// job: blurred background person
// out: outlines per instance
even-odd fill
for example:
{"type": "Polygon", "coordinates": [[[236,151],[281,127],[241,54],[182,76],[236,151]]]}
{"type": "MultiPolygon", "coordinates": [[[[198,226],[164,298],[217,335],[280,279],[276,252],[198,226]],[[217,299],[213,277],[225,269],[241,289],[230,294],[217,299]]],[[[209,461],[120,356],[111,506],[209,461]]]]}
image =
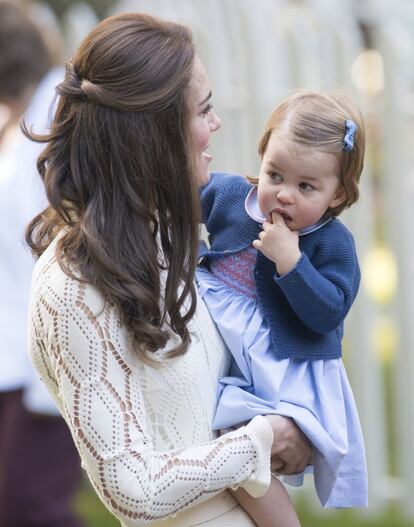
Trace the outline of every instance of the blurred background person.
{"type": "Polygon", "coordinates": [[[36,160],[41,147],[25,138],[20,129],[21,119],[36,130],[43,130],[48,120],[49,107],[54,95],[54,88],[64,75],[61,69],[53,67],[51,55],[40,32],[21,9],[9,2],[0,0],[0,105],[1,109],[0,136],[0,387],[0,527],[80,527],[81,523],[72,512],[72,503],[80,478],[80,462],[69,431],[29,361],[26,344],[27,308],[33,260],[24,242],[24,230],[30,219],[47,205],[42,182],[36,168],[36,160]]]}

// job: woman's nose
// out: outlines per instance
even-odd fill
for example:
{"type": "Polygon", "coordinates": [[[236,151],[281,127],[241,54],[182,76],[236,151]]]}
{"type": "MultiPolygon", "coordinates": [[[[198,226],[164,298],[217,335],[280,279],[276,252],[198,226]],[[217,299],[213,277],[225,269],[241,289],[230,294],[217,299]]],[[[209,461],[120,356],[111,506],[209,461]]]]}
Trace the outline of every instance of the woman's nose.
{"type": "Polygon", "coordinates": [[[213,109],[210,113],[210,118],[209,123],[211,133],[216,131],[221,127],[222,123],[220,119],[213,109]]]}

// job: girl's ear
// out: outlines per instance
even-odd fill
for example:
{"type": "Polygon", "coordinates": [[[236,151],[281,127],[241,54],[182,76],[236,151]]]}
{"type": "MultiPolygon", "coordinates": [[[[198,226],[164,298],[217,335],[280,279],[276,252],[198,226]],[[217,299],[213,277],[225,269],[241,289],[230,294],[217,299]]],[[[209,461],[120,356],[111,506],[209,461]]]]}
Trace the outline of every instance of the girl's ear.
{"type": "Polygon", "coordinates": [[[341,186],[339,186],[336,192],[329,205],[329,208],[333,209],[334,208],[342,204],[346,199],[346,193],[344,188],[341,184],[341,186]]]}

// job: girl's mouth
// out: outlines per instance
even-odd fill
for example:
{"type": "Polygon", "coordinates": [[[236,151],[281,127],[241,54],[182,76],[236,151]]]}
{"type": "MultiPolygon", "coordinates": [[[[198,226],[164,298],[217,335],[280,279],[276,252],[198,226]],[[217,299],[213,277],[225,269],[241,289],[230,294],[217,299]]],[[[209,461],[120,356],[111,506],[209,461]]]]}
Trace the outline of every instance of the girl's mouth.
{"type": "Polygon", "coordinates": [[[284,220],[287,221],[292,221],[292,217],[285,211],[282,209],[275,209],[274,212],[276,212],[281,215],[284,220]]]}

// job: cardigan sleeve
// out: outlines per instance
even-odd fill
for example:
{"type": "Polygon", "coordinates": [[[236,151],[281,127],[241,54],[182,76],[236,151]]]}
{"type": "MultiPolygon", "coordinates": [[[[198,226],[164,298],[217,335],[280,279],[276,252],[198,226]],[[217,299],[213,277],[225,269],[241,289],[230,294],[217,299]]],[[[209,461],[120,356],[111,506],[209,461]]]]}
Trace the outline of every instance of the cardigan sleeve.
{"type": "Polygon", "coordinates": [[[104,301],[94,289],[65,277],[59,288],[49,281],[46,291],[33,293],[30,322],[32,360],[55,399],[70,429],[82,459],[82,463],[101,499],[116,517],[129,527],[136,527],[151,524],[208,499],[224,489],[241,485],[252,495],[257,497],[265,493],[270,482],[270,450],[273,440],[272,428],[265,418],[258,416],[247,425],[206,443],[179,449],[159,451],[155,448],[141,390],[142,378],[126,358],[124,334],[114,305],[104,301]],[[102,301],[102,306],[96,309],[96,298],[102,301]]]}
{"type": "Polygon", "coordinates": [[[360,271],[352,235],[346,230],[341,230],[341,235],[332,240],[325,241],[312,263],[303,251],[295,267],[288,274],[273,277],[283,291],[295,313],[309,329],[319,333],[328,333],[338,328],[345,318],[357,294],[360,281],[360,271]]]}

